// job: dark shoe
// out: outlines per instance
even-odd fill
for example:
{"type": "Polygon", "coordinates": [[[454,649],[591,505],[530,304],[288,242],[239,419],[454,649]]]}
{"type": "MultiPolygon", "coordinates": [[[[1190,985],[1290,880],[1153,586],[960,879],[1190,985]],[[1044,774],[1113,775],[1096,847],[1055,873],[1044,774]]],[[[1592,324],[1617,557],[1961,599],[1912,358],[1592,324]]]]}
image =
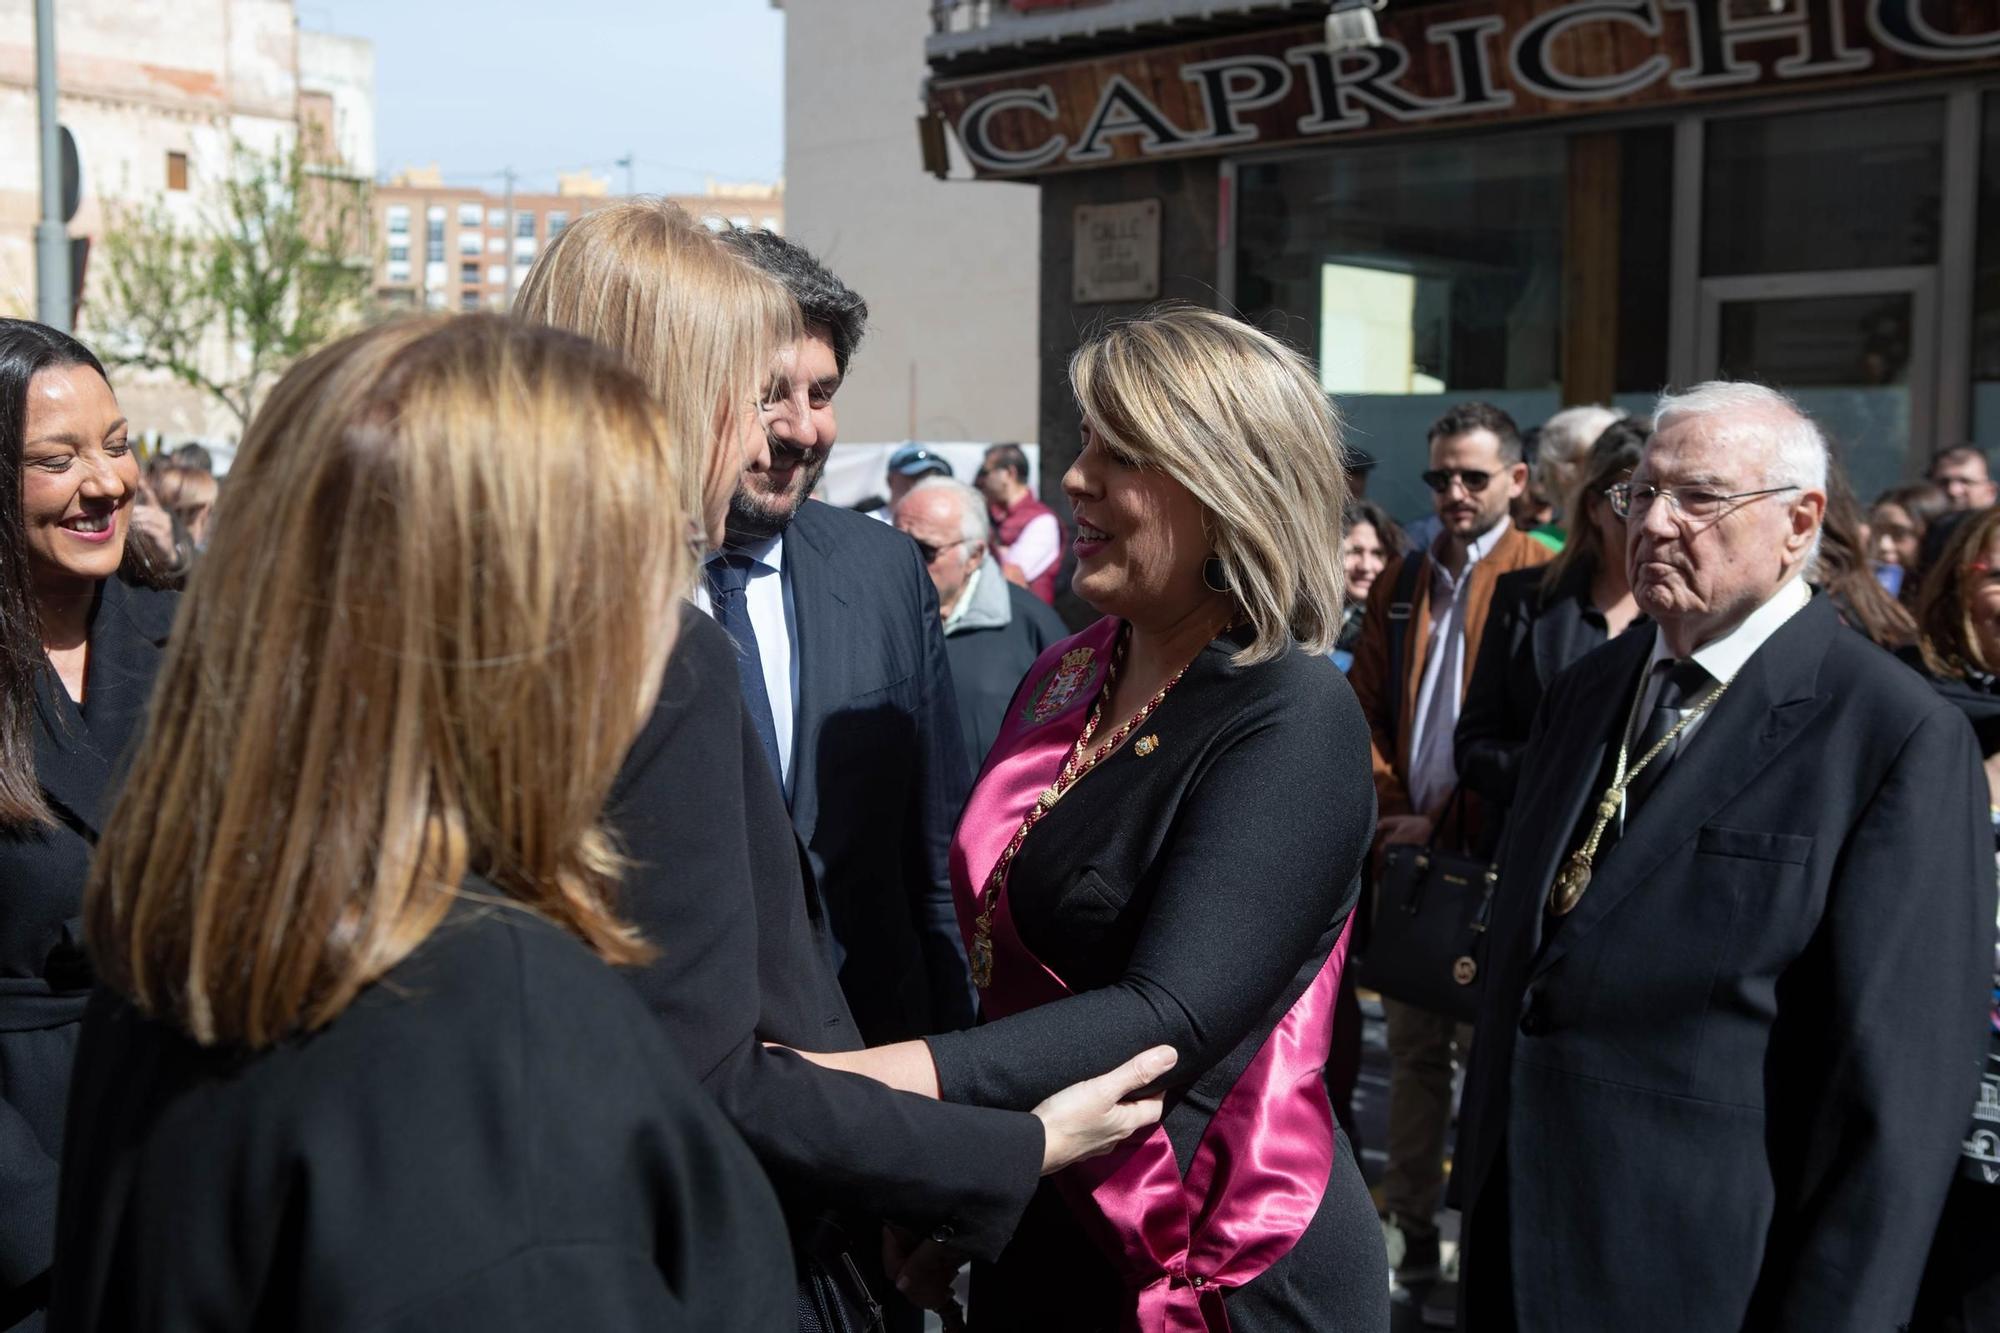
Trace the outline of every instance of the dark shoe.
{"type": "MultiPolygon", "coordinates": [[[[1406,1287],[1436,1280],[1441,1274],[1439,1234],[1435,1228],[1420,1228],[1405,1219],[1391,1217],[1385,1225],[1398,1233],[1403,1243],[1394,1263],[1394,1274],[1398,1284],[1406,1287]]],[[[1393,1243],[1390,1252],[1396,1253],[1393,1243]]]]}

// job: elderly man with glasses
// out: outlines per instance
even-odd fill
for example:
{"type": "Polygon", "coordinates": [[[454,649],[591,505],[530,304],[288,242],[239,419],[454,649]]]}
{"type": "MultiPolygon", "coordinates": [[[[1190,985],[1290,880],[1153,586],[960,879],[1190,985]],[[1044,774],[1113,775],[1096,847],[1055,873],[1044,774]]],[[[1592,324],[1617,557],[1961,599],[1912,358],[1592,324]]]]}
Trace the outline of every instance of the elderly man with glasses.
{"type": "MultiPolygon", "coordinates": [[[[1510,523],[1510,506],[1528,482],[1520,432],[1508,413],[1485,402],[1452,406],[1429,430],[1429,468],[1424,474],[1442,528],[1428,547],[1386,567],[1371,586],[1350,680],[1370,724],[1378,811],[1377,852],[1398,844],[1430,844],[1456,852],[1478,846],[1478,800],[1456,798],[1455,728],[1498,578],[1509,571],[1546,563],[1554,552],[1510,523]]],[[[1387,1155],[1382,1191],[1391,1261],[1399,1283],[1422,1292],[1448,1319],[1452,1297],[1442,1277],[1437,1211],[1443,1200],[1445,1150],[1452,1105],[1454,1062],[1464,1060],[1471,1035],[1468,1025],[1388,996],[1384,1000],[1391,1065],[1387,1155]]]]}
{"type": "Polygon", "coordinates": [[[1466,1210],[1461,1307],[1472,1330],[1880,1330],[1906,1326],[1984,1052],[1994,894],[1993,841],[1978,748],[1964,718],[1899,663],[1848,628],[1810,583],[1826,502],[1828,454],[1819,430],[1780,394],[1752,384],[1712,383],[1660,401],[1655,434],[1631,480],[1610,493],[1628,525],[1626,560],[1637,603],[1656,628],[1613,641],[1557,677],[1540,707],[1503,851],[1458,1163],[1466,1210]]]}

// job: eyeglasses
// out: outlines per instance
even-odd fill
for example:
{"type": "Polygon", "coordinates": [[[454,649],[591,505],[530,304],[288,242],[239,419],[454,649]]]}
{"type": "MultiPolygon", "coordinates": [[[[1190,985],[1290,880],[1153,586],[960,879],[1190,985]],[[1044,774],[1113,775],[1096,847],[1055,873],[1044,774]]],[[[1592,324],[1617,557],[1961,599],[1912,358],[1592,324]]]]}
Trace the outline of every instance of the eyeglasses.
{"type": "Polygon", "coordinates": [[[1469,494],[1482,493],[1492,479],[1493,472],[1473,469],[1434,469],[1421,473],[1421,480],[1435,493],[1442,495],[1449,491],[1454,479],[1458,480],[1469,494]]]}
{"type": "Polygon", "coordinates": [[[1661,487],[1629,483],[1617,483],[1605,489],[1604,493],[1618,518],[1628,519],[1646,512],[1657,497],[1665,496],[1672,510],[1681,517],[1698,520],[1717,517],[1730,502],[1799,490],[1795,484],[1733,493],[1718,493],[1703,487],[1661,487]]]}
{"type": "Polygon", "coordinates": [[[966,544],[966,539],[962,539],[942,545],[936,545],[913,538],[927,566],[933,564],[948,550],[966,544]]]}

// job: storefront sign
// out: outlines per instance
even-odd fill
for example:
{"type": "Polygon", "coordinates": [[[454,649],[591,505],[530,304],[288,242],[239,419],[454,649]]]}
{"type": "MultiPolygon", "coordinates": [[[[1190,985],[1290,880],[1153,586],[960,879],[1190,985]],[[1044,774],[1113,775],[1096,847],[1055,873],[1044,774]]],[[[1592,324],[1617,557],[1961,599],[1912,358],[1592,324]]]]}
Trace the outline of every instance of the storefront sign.
{"type": "Polygon", "coordinates": [[[1160,294],[1161,229],[1159,200],[1150,199],[1127,203],[1074,208],[1074,300],[1080,304],[1155,300],[1160,294]]]}
{"type": "Polygon", "coordinates": [[[935,80],[930,95],[981,176],[1029,176],[1070,169],[1343,138],[1417,127],[1447,127],[1572,115],[1759,91],[1817,88],[1914,75],[2000,67],[2000,0],[1789,0],[1789,9],[1768,17],[1727,0],[1468,0],[1420,9],[1392,6],[1381,15],[1383,46],[1332,54],[1317,24],[990,76],[935,80]]]}

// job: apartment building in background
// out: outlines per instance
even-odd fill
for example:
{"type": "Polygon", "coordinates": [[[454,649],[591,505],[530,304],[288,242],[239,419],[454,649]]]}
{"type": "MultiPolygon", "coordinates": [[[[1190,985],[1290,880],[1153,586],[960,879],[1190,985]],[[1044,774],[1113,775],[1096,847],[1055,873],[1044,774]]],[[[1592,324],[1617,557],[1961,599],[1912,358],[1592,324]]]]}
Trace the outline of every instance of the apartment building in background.
{"type": "MultiPolygon", "coordinates": [[[[505,191],[448,183],[439,166],[398,171],[373,192],[373,233],[377,239],[375,296],[385,308],[457,311],[505,309],[537,257],[574,219],[621,198],[610,193],[608,180],[586,170],[559,175],[555,192],[505,191]]],[[[710,181],[702,193],[666,196],[718,231],[729,226],[785,231],[784,184],[741,184],[710,181]]]]}

